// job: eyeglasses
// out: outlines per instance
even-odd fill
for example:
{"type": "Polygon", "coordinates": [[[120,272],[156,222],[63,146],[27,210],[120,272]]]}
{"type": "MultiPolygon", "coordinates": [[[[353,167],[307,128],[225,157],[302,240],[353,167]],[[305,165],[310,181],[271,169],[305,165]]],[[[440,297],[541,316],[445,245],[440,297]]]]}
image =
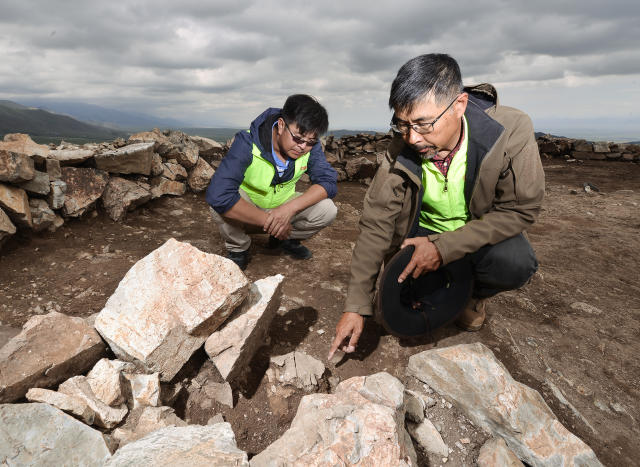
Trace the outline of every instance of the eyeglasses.
{"type": "Polygon", "coordinates": [[[306,140],[298,136],[293,134],[293,133],[286,122],[285,121],[285,125],[291,136],[293,140],[297,145],[313,147],[318,141],[316,140],[306,140]]]}
{"type": "Polygon", "coordinates": [[[458,94],[451,102],[432,122],[410,123],[401,121],[397,122],[392,121],[390,124],[391,129],[396,132],[404,135],[408,134],[411,128],[417,133],[422,134],[427,134],[433,131],[435,125],[438,121],[456,101],[459,96],[458,94]]]}

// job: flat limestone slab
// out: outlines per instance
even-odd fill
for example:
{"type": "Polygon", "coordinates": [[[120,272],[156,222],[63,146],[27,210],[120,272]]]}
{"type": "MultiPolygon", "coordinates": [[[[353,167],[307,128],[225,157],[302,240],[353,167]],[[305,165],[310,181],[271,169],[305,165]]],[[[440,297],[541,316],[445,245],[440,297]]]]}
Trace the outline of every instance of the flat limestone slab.
{"type": "Polygon", "coordinates": [[[560,423],[539,393],[531,388],[514,380],[506,369],[486,346],[479,343],[447,347],[425,351],[410,357],[407,374],[427,384],[441,395],[452,400],[476,425],[505,440],[510,449],[522,460],[532,466],[564,465],[601,466],[593,451],[581,440],[570,432],[560,423]]]}
{"type": "Polygon", "coordinates": [[[120,359],[140,363],[148,373],[159,372],[162,382],[171,380],[193,353],[205,342],[206,338],[222,324],[247,295],[250,282],[232,261],[217,255],[204,253],[191,245],[170,239],[163,245],[136,263],[127,273],[96,319],[95,327],[120,359]]]}
{"type": "Polygon", "coordinates": [[[226,381],[234,381],[243,373],[258,347],[263,345],[266,334],[280,304],[281,292],[281,286],[284,276],[277,274],[257,281],[251,285],[249,296],[237,314],[236,318],[229,322],[222,328],[212,334],[205,343],[205,350],[226,381]]]}
{"type": "Polygon", "coordinates": [[[51,387],[72,376],[86,372],[101,358],[106,349],[99,335],[81,318],[72,317],[55,312],[44,315],[34,316],[25,324],[21,333],[11,339],[4,347],[0,348],[0,402],[12,402],[25,396],[26,392],[33,387],[51,387]]]}
{"type": "Polygon", "coordinates": [[[0,404],[0,465],[19,466],[102,466],[111,456],[102,434],[50,405],[39,403],[31,404],[0,404]]]}

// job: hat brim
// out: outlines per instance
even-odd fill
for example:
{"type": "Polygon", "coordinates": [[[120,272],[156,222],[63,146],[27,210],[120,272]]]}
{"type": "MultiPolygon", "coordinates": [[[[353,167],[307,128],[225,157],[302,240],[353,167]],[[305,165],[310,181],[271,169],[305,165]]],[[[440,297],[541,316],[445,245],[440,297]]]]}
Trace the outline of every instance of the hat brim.
{"type": "Polygon", "coordinates": [[[409,263],[415,248],[411,245],[397,252],[384,268],[379,287],[377,313],[378,320],[390,334],[400,337],[414,337],[424,335],[454,319],[463,310],[471,295],[473,284],[473,278],[470,261],[464,258],[441,267],[438,270],[421,275],[417,280],[409,277],[402,283],[398,283],[398,277],[409,263]]]}

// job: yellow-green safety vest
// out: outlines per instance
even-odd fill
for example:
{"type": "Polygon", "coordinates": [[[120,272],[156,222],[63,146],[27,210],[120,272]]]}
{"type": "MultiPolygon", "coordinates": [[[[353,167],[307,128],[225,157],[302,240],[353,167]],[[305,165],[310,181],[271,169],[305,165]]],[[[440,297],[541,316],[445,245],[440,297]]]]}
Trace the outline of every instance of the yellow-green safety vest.
{"type": "Polygon", "coordinates": [[[307,170],[307,166],[310,153],[308,152],[304,154],[295,160],[295,165],[294,174],[291,180],[275,185],[270,185],[276,172],[273,163],[262,157],[260,149],[253,143],[252,152],[253,158],[252,162],[245,171],[243,183],[240,186],[249,196],[255,205],[264,209],[271,209],[281,205],[295,195],[295,187],[297,182],[300,178],[307,170]]]}
{"type": "Polygon", "coordinates": [[[431,161],[422,161],[422,183],[424,191],[419,221],[420,226],[435,232],[452,231],[467,223],[470,217],[464,194],[465,178],[467,163],[468,135],[467,117],[463,117],[464,131],[464,138],[458,151],[452,160],[446,178],[431,161]]]}

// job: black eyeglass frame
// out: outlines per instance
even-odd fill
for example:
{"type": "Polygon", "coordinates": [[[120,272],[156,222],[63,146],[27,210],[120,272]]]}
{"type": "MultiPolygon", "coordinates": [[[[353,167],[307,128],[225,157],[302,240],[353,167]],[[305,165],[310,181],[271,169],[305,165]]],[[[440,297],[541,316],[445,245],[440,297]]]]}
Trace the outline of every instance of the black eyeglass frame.
{"type": "Polygon", "coordinates": [[[395,120],[395,114],[390,124],[391,129],[395,132],[405,135],[409,133],[411,128],[412,130],[419,134],[427,134],[432,132],[435,125],[439,120],[451,107],[457,100],[460,95],[459,93],[451,102],[432,122],[416,123],[409,124],[405,122],[406,128],[402,129],[399,127],[395,120]]]}
{"type": "Polygon", "coordinates": [[[293,134],[286,121],[283,119],[285,126],[289,132],[294,142],[299,145],[304,145],[309,147],[313,147],[314,145],[318,143],[318,140],[314,140],[310,141],[304,139],[298,136],[293,134]]]}

